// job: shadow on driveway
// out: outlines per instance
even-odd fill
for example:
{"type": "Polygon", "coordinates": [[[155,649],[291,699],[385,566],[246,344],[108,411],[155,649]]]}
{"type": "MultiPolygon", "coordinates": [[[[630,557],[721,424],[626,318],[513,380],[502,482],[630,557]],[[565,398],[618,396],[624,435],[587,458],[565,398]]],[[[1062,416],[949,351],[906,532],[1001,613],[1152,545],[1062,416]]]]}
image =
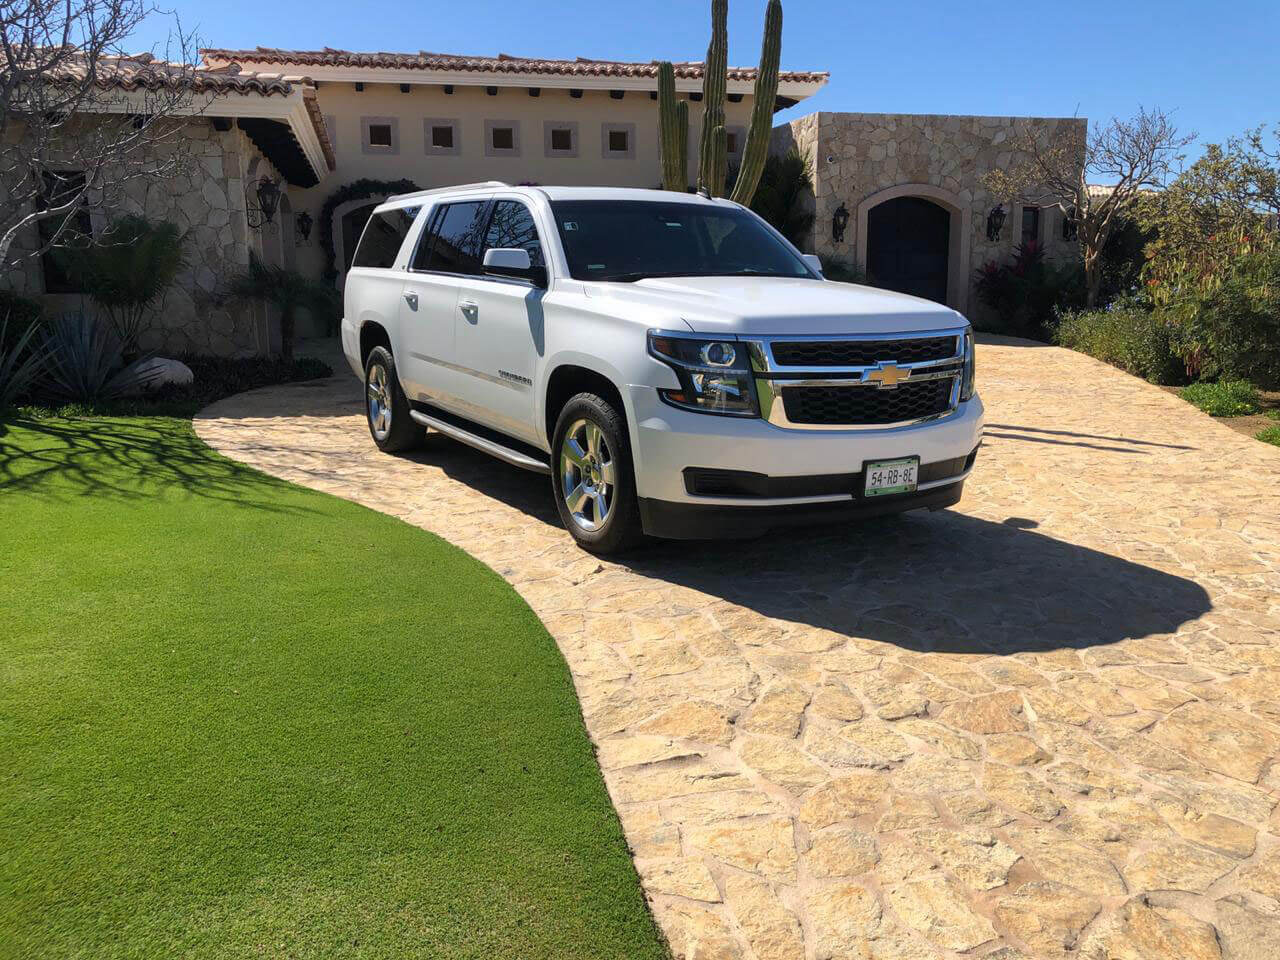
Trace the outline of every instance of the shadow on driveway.
{"type": "MultiPolygon", "coordinates": [[[[1034,519],[1011,518],[999,524],[950,510],[936,513],[917,512],[834,527],[783,529],[753,541],[657,542],[620,558],[622,564],[647,577],[691,588],[775,618],[924,651],[1004,654],[1115,643],[1124,639],[1169,633],[1212,609],[1208,593],[1194,581],[1036,532],[1034,519]]],[[[534,522],[560,527],[547,480],[506,465],[434,433],[424,448],[407,458],[438,467],[455,480],[521,511],[534,522]]]]}

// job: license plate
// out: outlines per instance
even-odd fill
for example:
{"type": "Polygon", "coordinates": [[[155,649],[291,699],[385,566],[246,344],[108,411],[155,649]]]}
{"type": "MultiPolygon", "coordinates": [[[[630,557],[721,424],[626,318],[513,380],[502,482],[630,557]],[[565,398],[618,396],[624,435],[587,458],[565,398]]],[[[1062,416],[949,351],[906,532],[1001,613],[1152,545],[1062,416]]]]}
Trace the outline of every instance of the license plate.
{"type": "Polygon", "coordinates": [[[891,460],[866,462],[864,468],[864,496],[870,497],[915,492],[917,488],[918,480],[919,457],[911,457],[891,460]]]}

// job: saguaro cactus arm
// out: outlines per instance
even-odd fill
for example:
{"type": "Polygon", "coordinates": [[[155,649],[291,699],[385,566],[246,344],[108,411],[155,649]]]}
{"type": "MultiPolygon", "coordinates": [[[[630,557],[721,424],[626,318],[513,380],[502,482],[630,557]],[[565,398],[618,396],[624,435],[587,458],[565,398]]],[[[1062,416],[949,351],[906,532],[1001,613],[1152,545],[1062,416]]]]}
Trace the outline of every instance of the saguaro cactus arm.
{"type": "Polygon", "coordinates": [[[659,128],[663,187],[668,190],[683,191],[687,189],[687,136],[688,114],[687,104],[676,99],[674,69],[670,61],[659,64],[659,128]]]}
{"type": "Polygon", "coordinates": [[[766,15],[760,62],[754,88],[754,101],[750,125],[737,178],[731,199],[744,205],[749,205],[754,196],[767,159],[772,132],[772,119],[777,94],[781,44],[782,16],[782,0],[769,0],[766,15]]]}
{"type": "Polygon", "coordinates": [[[689,187],[688,168],[688,141],[689,119],[689,105],[687,101],[681,101],[677,104],[678,152],[678,184],[674,189],[682,191],[687,191],[689,187]]]}
{"type": "Polygon", "coordinates": [[[714,170],[726,168],[726,159],[717,155],[716,127],[725,126],[725,103],[727,88],[727,22],[728,0],[712,0],[712,33],[705,59],[703,77],[703,115],[700,146],[699,187],[712,196],[722,196],[724,191],[724,176],[715,177],[714,170]]]}

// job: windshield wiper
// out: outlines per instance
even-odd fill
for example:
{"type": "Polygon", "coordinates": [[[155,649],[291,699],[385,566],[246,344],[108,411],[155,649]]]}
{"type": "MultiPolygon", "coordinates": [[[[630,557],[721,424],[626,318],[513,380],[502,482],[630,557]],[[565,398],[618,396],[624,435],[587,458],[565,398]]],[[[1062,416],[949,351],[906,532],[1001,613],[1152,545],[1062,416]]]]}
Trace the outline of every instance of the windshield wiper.
{"type": "Polygon", "coordinates": [[[599,282],[618,282],[629,283],[647,279],[696,276],[692,273],[683,272],[635,272],[614,274],[601,277],[590,277],[591,280],[599,282]]]}

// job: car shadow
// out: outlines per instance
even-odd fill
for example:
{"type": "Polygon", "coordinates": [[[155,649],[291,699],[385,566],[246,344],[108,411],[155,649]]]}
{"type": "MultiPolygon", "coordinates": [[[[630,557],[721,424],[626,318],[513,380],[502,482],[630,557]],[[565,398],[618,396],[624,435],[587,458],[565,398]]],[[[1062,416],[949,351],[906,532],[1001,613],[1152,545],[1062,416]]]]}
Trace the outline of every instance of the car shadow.
{"type": "Polygon", "coordinates": [[[685,586],[756,611],[762,615],[925,652],[1009,654],[1109,644],[1132,638],[1171,633],[1213,608],[1206,590],[1194,581],[1034,531],[1034,521],[1016,517],[999,524],[950,509],[934,513],[918,512],[841,526],[780,531],[759,540],[740,543],[661,544],[626,559],[633,570],[652,578],[685,586]]]}
{"type": "MultiPolygon", "coordinates": [[[[826,527],[782,529],[755,540],[696,542],[655,542],[618,558],[619,564],[650,579],[678,585],[755,611],[763,616],[892,644],[916,651],[1007,654],[1093,646],[1173,632],[1213,608],[1207,591],[1192,580],[1037,532],[1035,519],[1015,516],[998,523],[950,509],[933,513],[921,512],[826,527]]],[[[408,459],[437,467],[458,482],[523,512],[531,521],[561,528],[546,479],[496,461],[436,433],[408,459]]]]}

